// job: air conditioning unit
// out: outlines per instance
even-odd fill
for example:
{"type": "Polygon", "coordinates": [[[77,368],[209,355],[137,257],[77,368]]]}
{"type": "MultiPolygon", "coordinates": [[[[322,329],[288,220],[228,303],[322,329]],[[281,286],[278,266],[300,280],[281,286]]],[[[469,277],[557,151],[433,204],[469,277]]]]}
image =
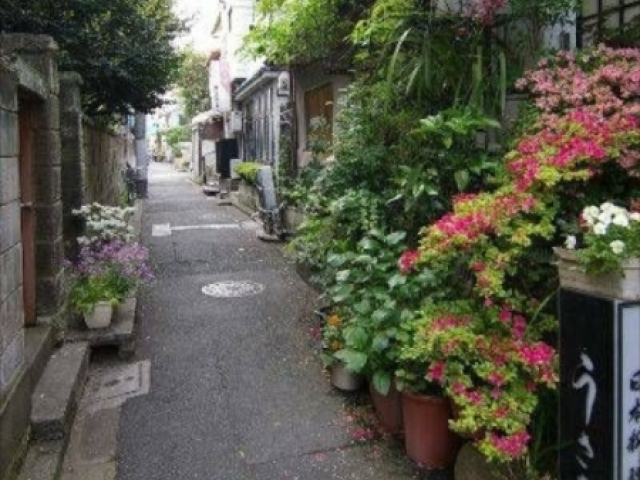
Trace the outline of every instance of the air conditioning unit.
{"type": "Polygon", "coordinates": [[[235,110],[231,112],[230,123],[231,131],[235,133],[243,131],[243,115],[242,111],[235,110]]]}

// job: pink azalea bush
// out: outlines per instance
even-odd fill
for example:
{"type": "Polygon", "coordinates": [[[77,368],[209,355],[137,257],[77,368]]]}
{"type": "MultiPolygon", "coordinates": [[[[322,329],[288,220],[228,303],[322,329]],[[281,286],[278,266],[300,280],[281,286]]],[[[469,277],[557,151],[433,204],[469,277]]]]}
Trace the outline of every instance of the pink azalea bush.
{"type": "Polygon", "coordinates": [[[457,414],[450,423],[453,430],[472,436],[481,452],[492,460],[507,461],[525,454],[529,435],[526,428],[537,403],[536,390],[541,385],[553,388],[557,380],[557,355],[554,349],[533,335],[524,316],[507,305],[480,308],[473,301],[435,302],[425,307],[422,318],[415,326],[415,339],[412,345],[404,349],[400,356],[406,361],[427,363],[426,378],[442,387],[454,404],[457,414]]]}
{"type": "Polygon", "coordinates": [[[522,282],[527,276],[524,260],[532,246],[558,237],[558,218],[564,214],[560,196],[583,185],[607,184],[606,173],[613,165],[630,178],[637,176],[637,164],[640,157],[640,52],[636,50],[614,50],[599,46],[595,51],[577,54],[563,53],[541,63],[539,69],[528,73],[517,85],[529,91],[538,111],[537,119],[530,124],[505,157],[505,175],[494,190],[460,196],[454,200],[452,211],[423,229],[418,258],[408,253],[399,261],[401,273],[428,270],[439,280],[440,290],[435,296],[440,298],[427,306],[411,342],[402,353],[405,360],[425,362],[425,378],[441,385],[457,406],[458,416],[451,424],[453,430],[473,435],[480,450],[491,460],[506,461],[526,454],[529,437],[528,427],[537,404],[537,389],[555,386],[557,357],[553,348],[542,342],[545,331],[554,326],[554,319],[540,313],[540,302],[522,282]]]}

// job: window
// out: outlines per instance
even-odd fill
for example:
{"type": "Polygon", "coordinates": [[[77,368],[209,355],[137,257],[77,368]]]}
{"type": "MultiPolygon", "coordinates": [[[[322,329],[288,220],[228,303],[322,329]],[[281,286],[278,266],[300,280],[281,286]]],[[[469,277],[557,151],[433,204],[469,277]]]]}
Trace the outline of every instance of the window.
{"type": "Polygon", "coordinates": [[[305,94],[305,116],[307,132],[307,136],[309,135],[311,124],[311,120],[317,117],[322,117],[327,121],[327,125],[329,138],[331,137],[333,122],[333,88],[332,84],[328,84],[309,90],[305,94]]]}
{"type": "Polygon", "coordinates": [[[640,14],[640,0],[583,0],[582,15],[579,25],[578,45],[582,46],[594,43],[593,39],[596,37],[598,32],[605,28],[618,28],[640,14]]]}

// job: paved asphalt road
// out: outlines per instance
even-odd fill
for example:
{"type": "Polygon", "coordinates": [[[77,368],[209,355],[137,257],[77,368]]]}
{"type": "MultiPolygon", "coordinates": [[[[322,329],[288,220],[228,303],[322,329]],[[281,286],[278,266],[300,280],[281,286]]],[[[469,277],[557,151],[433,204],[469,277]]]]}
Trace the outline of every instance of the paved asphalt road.
{"type": "Polygon", "coordinates": [[[151,360],[151,389],[149,395],[129,400],[122,408],[117,459],[119,480],[203,479],[208,480],[352,479],[395,480],[417,478],[410,464],[390,452],[386,444],[356,446],[342,423],[344,396],[332,390],[310,345],[307,319],[317,295],[308,288],[282,254],[282,245],[261,243],[256,237],[256,223],[232,206],[219,206],[214,199],[205,197],[185,173],[177,173],[167,164],[151,165],[149,197],[145,209],[142,240],[149,248],[158,278],[142,292],[138,310],[139,334],[137,360],[151,360]],[[217,298],[203,295],[202,286],[223,281],[252,282],[265,288],[261,293],[238,298],[217,298]]]}

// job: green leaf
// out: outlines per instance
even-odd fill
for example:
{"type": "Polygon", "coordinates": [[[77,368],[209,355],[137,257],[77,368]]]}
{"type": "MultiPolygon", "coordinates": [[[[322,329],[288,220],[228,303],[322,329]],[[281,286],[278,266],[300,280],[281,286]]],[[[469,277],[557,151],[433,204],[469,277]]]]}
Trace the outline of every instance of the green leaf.
{"type": "Polygon", "coordinates": [[[330,266],[335,268],[339,267],[343,265],[345,261],[345,257],[342,255],[336,254],[332,254],[327,257],[327,262],[330,266]]]}
{"type": "Polygon", "coordinates": [[[395,245],[399,244],[402,240],[404,240],[406,236],[406,232],[400,231],[396,232],[394,232],[386,236],[385,237],[385,243],[388,245],[395,245]]]}
{"type": "Polygon", "coordinates": [[[354,310],[358,313],[362,315],[366,315],[370,313],[372,308],[371,305],[370,301],[367,299],[365,299],[355,305],[354,306],[354,310]]]}
{"type": "Polygon", "coordinates": [[[339,282],[346,282],[349,278],[351,271],[352,270],[347,269],[346,270],[342,270],[337,273],[336,276],[336,280],[339,282]]]}
{"type": "Polygon", "coordinates": [[[404,285],[407,281],[407,277],[403,275],[399,274],[395,274],[388,280],[388,284],[391,289],[392,289],[400,285],[404,285]]]}
{"type": "Polygon", "coordinates": [[[366,354],[350,349],[342,349],[334,354],[335,358],[345,363],[345,367],[352,373],[360,373],[364,368],[368,360],[368,356],[366,354]]]}
{"type": "Polygon", "coordinates": [[[391,374],[386,371],[377,370],[374,374],[372,380],[374,388],[382,395],[387,395],[390,389],[391,383],[391,374]]]}
{"type": "Polygon", "coordinates": [[[382,334],[378,334],[373,340],[372,345],[373,350],[378,351],[376,352],[381,352],[387,349],[389,345],[389,339],[386,335],[382,334]]]}
{"type": "Polygon", "coordinates": [[[465,190],[469,184],[470,180],[469,173],[467,170],[460,170],[456,172],[455,172],[454,176],[458,190],[461,191],[465,190]]]}

